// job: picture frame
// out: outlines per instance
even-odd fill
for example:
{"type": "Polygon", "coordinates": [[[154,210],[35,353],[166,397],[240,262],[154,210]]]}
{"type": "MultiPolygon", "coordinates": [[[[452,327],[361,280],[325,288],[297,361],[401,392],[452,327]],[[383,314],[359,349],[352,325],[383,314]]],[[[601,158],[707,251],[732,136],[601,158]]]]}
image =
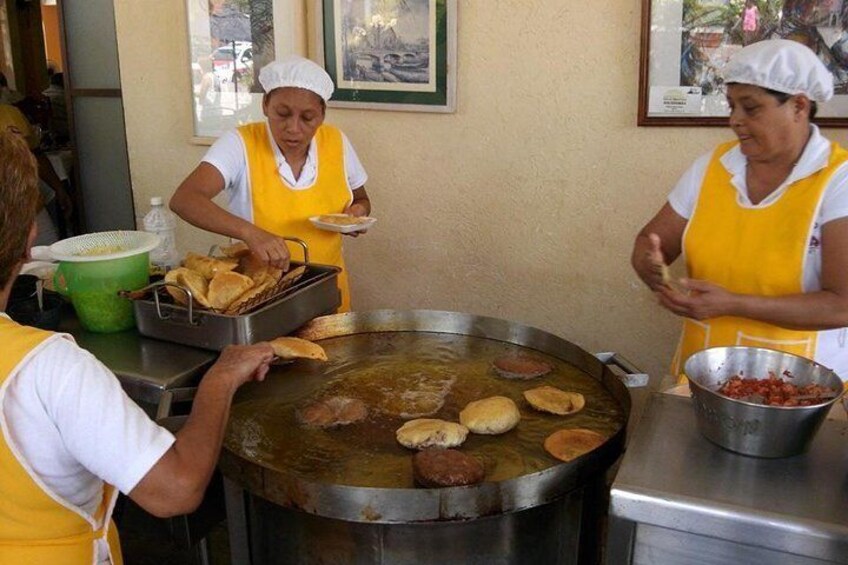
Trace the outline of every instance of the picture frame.
{"type": "Polygon", "coordinates": [[[237,0],[185,0],[189,64],[187,69],[191,77],[190,96],[193,120],[192,143],[208,145],[224,132],[243,124],[264,120],[261,104],[263,93],[257,79],[259,69],[266,64],[283,56],[294,54],[305,56],[307,49],[307,28],[306,11],[302,0],[253,0],[249,3],[237,0]]]}
{"type": "Polygon", "coordinates": [[[336,86],[329,103],[330,107],[401,111],[450,113],[456,110],[457,0],[314,0],[316,31],[316,59],[327,71],[336,86]]]}
{"type": "Polygon", "coordinates": [[[642,0],[638,107],[637,126],[727,126],[729,114],[721,73],[728,59],[746,44],[770,38],[788,38],[807,44],[815,51],[834,75],[834,98],[820,105],[814,122],[824,127],[848,127],[848,0],[642,0]]]}

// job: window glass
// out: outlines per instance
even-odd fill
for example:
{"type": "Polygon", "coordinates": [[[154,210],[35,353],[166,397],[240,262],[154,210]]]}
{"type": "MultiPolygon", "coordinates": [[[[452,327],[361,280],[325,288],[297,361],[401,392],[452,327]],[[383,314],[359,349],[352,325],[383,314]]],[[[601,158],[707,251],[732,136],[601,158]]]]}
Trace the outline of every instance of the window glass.
{"type": "Polygon", "coordinates": [[[227,130],[242,124],[262,119],[261,103],[262,91],[257,79],[258,69],[274,59],[274,39],[273,0],[188,0],[189,29],[195,133],[199,136],[217,136],[227,130]]]}

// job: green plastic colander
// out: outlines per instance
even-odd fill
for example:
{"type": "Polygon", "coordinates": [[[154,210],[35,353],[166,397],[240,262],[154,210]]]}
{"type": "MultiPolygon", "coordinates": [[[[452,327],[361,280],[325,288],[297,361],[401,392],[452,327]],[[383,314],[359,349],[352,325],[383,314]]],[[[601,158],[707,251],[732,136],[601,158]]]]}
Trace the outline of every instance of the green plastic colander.
{"type": "Polygon", "coordinates": [[[149,252],[160,242],[157,235],[139,231],[111,231],[81,235],[54,243],[49,249],[50,257],[60,262],[54,278],[55,289],[68,296],[83,327],[91,331],[104,333],[122,331],[136,325],[131,300],[117,296],[120,290],[138,290],[149,283],[149,252]]]}

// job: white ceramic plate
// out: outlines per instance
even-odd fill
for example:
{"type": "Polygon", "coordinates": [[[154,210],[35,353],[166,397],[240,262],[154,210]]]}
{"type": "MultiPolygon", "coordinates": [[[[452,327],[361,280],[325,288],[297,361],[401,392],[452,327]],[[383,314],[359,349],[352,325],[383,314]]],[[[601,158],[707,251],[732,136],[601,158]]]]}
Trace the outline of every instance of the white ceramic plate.
{"type": "MultiPolygon", "coordinates": [[[[309,218],[310,222],[318,228],[323,230],[341,233],[350,233],[369,229],[376,221],[376,218],[370,217],[360,217],[361,223],[350,225],[340,225],[323,221],[320,219],[322,216],[314,216],[309,218]]],[[[326,214],[324,216],[345,217],[345,214],[326,214]]]]}

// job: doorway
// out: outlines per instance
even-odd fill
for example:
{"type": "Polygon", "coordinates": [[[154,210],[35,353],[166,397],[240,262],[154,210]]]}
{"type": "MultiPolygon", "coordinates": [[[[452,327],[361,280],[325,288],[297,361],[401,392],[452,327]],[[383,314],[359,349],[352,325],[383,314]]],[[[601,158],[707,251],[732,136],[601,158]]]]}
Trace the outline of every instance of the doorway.
{"type": "Polygon", "coordinates": [[[67,190],[72,203],[70,211],[54,206],[53,213],[62,236],[99,231],[135,229],[135,224],[118,59],[113,0],[0,0],[0,67],[16,100],[10,102],[19,108],[42,134],[38,152],[40,164],[48,161],[51,170],[67,190]]]}

